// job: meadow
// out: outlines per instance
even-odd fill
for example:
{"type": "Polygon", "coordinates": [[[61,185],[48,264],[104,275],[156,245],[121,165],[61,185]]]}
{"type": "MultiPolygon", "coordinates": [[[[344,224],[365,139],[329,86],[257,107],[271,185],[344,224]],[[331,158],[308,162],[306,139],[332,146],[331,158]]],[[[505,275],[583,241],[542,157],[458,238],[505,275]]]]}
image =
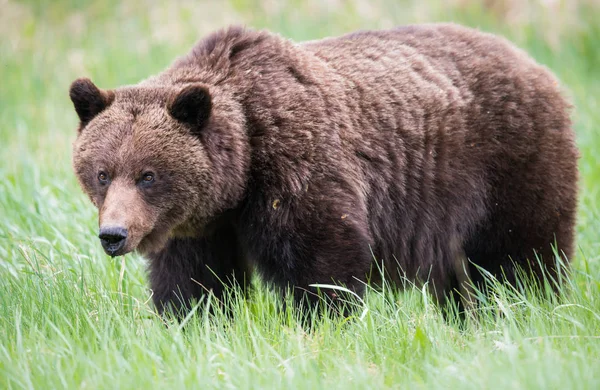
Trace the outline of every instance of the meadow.
{"type": "Polygon", "coordinates": [[[274,1],[270,0],[190,1],[26,1],[0,0],[0,388],[14,389],[27,388],[322,388],[599,389],[600,385],[600,128],[600,3],[596,0],[553,1],[383,0],[274,1]],[[452,21],[505,35],[559,75],[563,89],[573,103],[573,120],[581,153],[577,251],[570,278],[563,283],[561,298],[524,294],[503,286],[494,286],[491,298],[482,304],[477,320],[445,321],[428,295],[419,289],[368,291],[364,306],[350,319],[326,316],[317,320],[308,331],[290,313],[277,310],[279,300],[259,283],[246,301],[233,294],[227,301],[234,314],[233,320],[222,314],[189,316],[183,326],[162,320],[155,312],[146,280],[144,260],[135,254],[113,259],[104,254],[97,238],[97,212],[79,188],[71,167],[71,144],[75,137],[77,118],[67,94],[70,81],[85,75],[105,89],[135,83],[162,70],[206,33],[234,22],[270,29],[299,42],[361,29],[388,28],[404,23],[452,21]]]}

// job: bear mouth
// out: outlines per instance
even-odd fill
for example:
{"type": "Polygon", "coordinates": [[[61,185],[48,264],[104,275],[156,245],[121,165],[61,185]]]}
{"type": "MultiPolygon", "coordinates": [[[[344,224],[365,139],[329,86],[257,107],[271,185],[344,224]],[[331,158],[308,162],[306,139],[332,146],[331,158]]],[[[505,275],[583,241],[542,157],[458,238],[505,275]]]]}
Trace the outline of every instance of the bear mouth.
{"type": "Polygon", "coordinates": [[[161,231],[157,229],[154,229],[148,233],[149,234],[144,235],[136,246],[136,247],[131,249],[144,256],[154,253],[160,252],[166,245],[168,241],[170,235],[161,231]]]}
{"type": "Polygon", "coordinates": [[[121,247],[117,244],[109,244],[105,246],[103,245],[104,252],[112,258],[125,255],[130,252],[131,252],[131,250],[121,247]]]}

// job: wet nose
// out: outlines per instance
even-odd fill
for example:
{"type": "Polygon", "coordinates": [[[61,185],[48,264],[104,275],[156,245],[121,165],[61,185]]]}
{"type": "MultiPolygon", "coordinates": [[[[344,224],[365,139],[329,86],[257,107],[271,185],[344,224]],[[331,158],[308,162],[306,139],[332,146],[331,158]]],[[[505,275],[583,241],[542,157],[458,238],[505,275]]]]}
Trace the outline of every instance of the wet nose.
{"type": "Polygon", "coordinates": [[[102,245],[104,249],[107,254],[113,257],[119,255],[119,251],[122,250],[125,245],[127,236],[127,229],[120,227],[100,227],[99,237],[102,245]]]}

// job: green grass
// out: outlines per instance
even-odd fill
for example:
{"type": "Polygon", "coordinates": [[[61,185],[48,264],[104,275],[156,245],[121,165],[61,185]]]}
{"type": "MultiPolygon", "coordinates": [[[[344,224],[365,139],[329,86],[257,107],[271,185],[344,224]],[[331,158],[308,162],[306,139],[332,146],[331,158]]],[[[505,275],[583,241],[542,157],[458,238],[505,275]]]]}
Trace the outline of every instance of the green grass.
{"type": "Polygon", "coordinates": [[[362,1],[291,1],[282,6],[272,1],[233,0],[228,3],[186,1],[145,3],[141,1],[88,3],[74,0],[53,1],[49,6],[33,0],[26,2],[5,1],[0,4],[0,300],[0,388],[387,388],[600,388],[600,156],[600,76],[600,9],[597,1],[556,2],[561,8],[555,11],[544,5],[488,10],[473,1],[362,1]],[[230,22],[244,22],[256,27],[268,27],[296,40],[312,39],[358,29],[388,27],[405,22],[456,21],[508,36],[557,73],[574,104],[574,120],[581,152],[581,190],[578,229],[578,255],[573,261],[573,276],[564,286],[564,298],[544,300],[497,286],[493,299],[483,305],[479,321],[468,321],[462,328],[452,321],[446,323],[435,306],[421,290],[371,292],[365,297],[367,312],[363,319],[322,318],[308,333],[287,313],[276,312],[277,298],[260,286],[247,301],[232,296],[233,321],[220,313],[210,319],[200,315],[189,318],[184,332],[174,323],[167,327],[153,311],[142,258],[132,255],[112,260],[103,254],[96,236],[96,211],[80,190],[70,167],[70,147],[75,136],[76,116],[67,95],[68,84],[77,77],[88,76],[105,89],[136,82],[166,67],[178,55],[184,54],[201,35],[230,22]]]}

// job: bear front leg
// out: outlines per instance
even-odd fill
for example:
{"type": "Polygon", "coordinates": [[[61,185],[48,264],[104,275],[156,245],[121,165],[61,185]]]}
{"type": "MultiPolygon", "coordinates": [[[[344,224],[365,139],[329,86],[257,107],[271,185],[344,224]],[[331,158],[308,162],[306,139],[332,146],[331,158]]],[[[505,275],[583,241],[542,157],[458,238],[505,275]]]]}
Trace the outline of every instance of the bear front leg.
{"type": "MultiPolygon", "coordinates": [[[[324,287],[319,289],[310,285],[323,284],[343,286],[360,296],[364,293],[367,276],[373,263],[367,233],[363,230],[366,224],[359,221],[357,217],[341,211],[317,216],[309,220],[296,219],[303,225],[283,226],[273,223],[260,229],[262,239],[255,238],[250,244],[260,272],[271,284],[283,290],[292,289],[295,303],[305,309],[311,310],[321,303],[325,303],[335,310],[348,314],[351,305],[344,305],[346,299],[352,301],[352,295],[339,290],[324,287]]],[[[255,224],[254,235],[258,231],[255,224]]]]}
{"type": "Polygon", "coordinates": [[[333,311],[347,316],[356,309],[357,300],[352,294],[339,290],[326,287],[312,287],[316,284],[333,285],[342,286],[362,297],[365,291],[366,282],[373,260],[367,237],[350,221],[333,221],[338,226],[326,224],[327,231],[316,230],[316,234],[306,235],[305,241],[299,240],[298,255],[294,261],[298,266],[296,274],[290,278],[293,282],[295,301],[306,309],[314,309],[317,305],[324,304],[328,305],[333,311]],[[310,248],[312,253],[308,254],[302,253],[302,248],[310,248]]]}
{"type": "Polygon", "coordinates": [[[153,291],[153,301],[161,315],[166,310],[170,310],[179,317],[183,318],[191,309],[194,301],[198,300],[208,293],[212,293],[219,301],[227,288],[238,284],[243,290],[249,279],[249,271],[240,253],[239,248],[233,227],[220,228],[208,237],[194,238],[171,238],[163,251],[149,255],[150,263],[149,268],[150,284],[153,291]]]}

